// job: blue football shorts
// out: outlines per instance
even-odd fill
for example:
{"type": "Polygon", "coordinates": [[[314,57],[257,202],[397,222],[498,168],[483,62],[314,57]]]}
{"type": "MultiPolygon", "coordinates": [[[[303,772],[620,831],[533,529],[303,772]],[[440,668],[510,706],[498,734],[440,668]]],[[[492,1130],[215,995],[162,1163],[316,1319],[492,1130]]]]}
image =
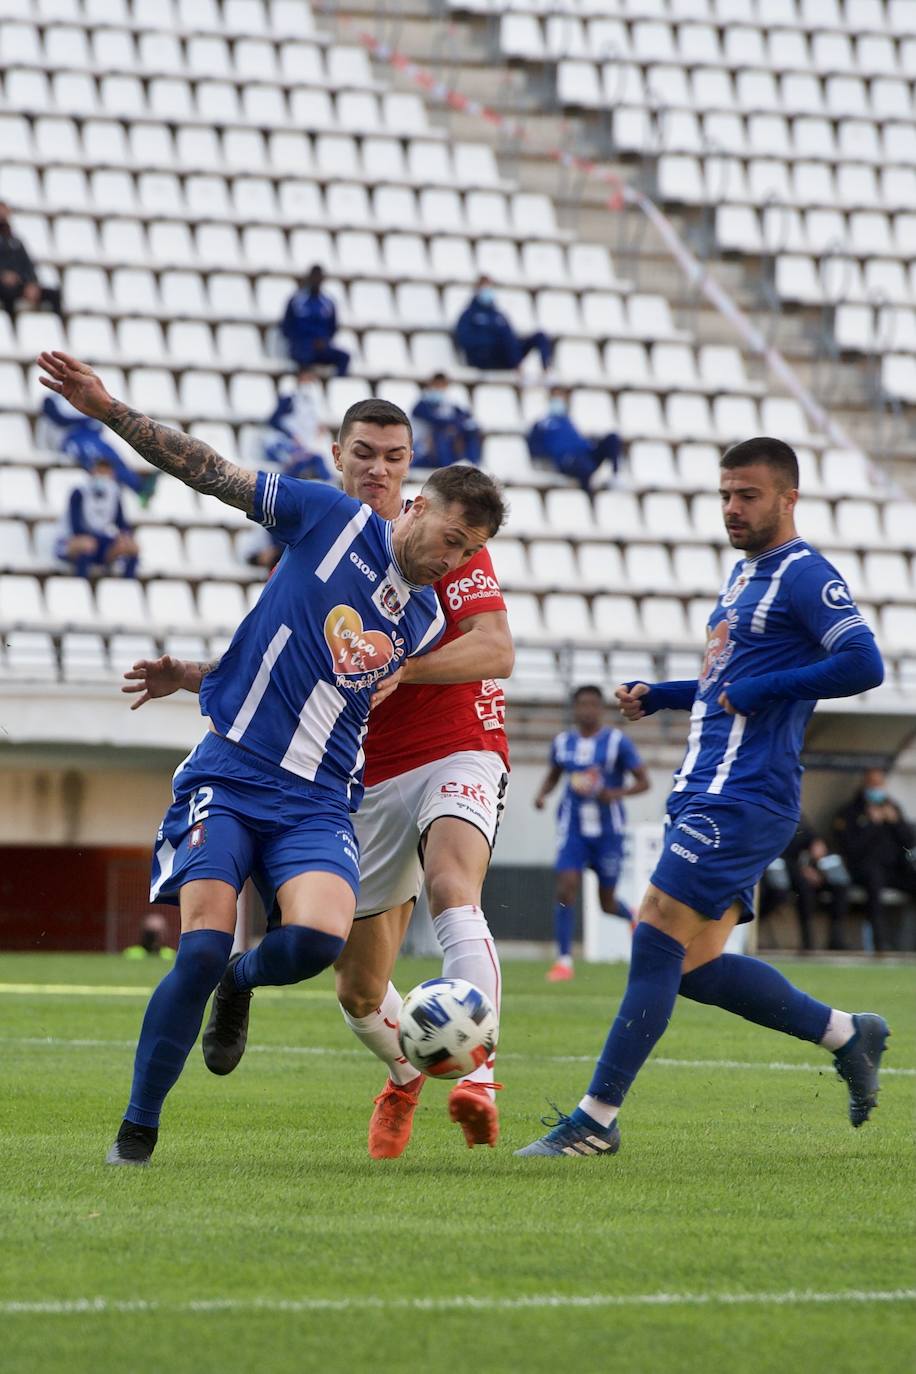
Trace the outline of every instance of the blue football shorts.
{"type": "Polygon", "coordinates": [[[701,793],[669,796],[662,851],[650,880],[655,887],[710,919],[719,920],[736,900],[742,905],[741,923],[754,919],[754,889],[768,865],[783,852],[797,830],[797,821],[744,801],[726,801],[701,793]]]}
{"type": "Polygon", "coordinates": [[[249,875],[253,879],[270,912],[275,891],[290,878],[312,870],[341,876],[357,895],[359,886],[359,853],[346,798],[263,761],[241,747],[210,731],[176,772],[173,779],[173,802],[162,821],[153,854],[150,901],[177,904],[179,890],[185,883],[202,879],[220,879],[240,891],[249,875]]]}
{"type": "Polygon", "coordinates": [[[614,834],[589,837],[583,836],[577,827],[569,825],[564,834],[562,828],[555,865],[556,872],[571,871],[582,872],[585,868],[595,871],[601,887],[613,887],[618,882],[623,860],[623,836],[614,834]]]}

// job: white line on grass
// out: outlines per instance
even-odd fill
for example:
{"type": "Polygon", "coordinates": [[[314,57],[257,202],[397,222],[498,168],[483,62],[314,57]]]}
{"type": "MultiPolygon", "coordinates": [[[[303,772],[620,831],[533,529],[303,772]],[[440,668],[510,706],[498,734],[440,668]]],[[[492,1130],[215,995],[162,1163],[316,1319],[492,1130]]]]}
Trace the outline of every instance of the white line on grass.
{"type": "MultiPolygon", "coordinates": [[[[148,998],[154,989],[154,985],[135,986],[129,985],[40,984],[36,983],[0,983],[0,994],[39,996],[114,997],[137,997],[148,998]]],[[[317,1000],[336,1000],[336,995],[332,989],[296,989],[293,995],[317,1000]]],[[[288,996],[291,990],[284,988],[265,988],[258,988],[259,998],[288,996]]]]}
{"type": "MultiPolygon", "coordinates": [[[[668,1068],[688,1068],[704,1070],[730,1070],[829,1073],[831,1066],[828,1058],[819,1064],[781,1062],[688,1059],[657,1056],[648,1061],[652,1065],[668,1068]]],[[[0,1044],[55,1048],[102,1048],[135,1049],[136,1040],[119,1039],[75,1039],[60,1037],[0,1037],[0,1044]]],[[[246,1053],[298,1056],[340,1056],[365,1058],[365,1051],[354,1048],[338,1048],[326,1046],[301,1046],[266,1044],[248,1044],[246,1053]]],[[[509,1051],[499,1055],[500,1060],[560,1063],[594,1063],[594,1056],[576,1055],[526,1054],[509,1051]]],[[[881,1067],[882,1075],[916,1077],[916,1068],[900,1067],[881,1067]]]]}
{"type": "Polygon", "coordinates": [[[531,1294],[508,1297],[457,1295],[434,1298],[387,1298],[369,1295],[364,1297],[286,1299],[270,1297],[201,1299],[170,1303],[158,1300],[93,1298],[62,1300],[0,1302],[0,1315],[65,1316],[152,1313],[204,1314],[218,1312],[300,1313],[362,1311],[505,1311],[562,1308],[586,1309],[593,1308],[727,1306],[774,1306],[908,1303],[916,1300],[916,1289],[827,1291],[789,1290],[780,1292],[720,1293],[662,1292],[643,1294],[531,1294]]]}

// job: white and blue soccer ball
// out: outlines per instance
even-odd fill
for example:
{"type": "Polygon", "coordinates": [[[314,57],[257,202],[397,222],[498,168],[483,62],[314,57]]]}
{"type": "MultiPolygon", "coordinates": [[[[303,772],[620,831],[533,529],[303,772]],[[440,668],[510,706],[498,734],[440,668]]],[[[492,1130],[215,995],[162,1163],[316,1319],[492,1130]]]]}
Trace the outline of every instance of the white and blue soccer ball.
{"type": "Polygon", "coordinates": [[[398,1037],[402,1053],[417,1071],[433,1077],[455,1079],[469,1075],[490,1057],[496,1047],[499,1030],[496,1012],[490,1000],[483,991],[471,983],[459,979],[437,978],[422,983],[408,993],[402,1005],[398,1022],[398,1037]]]}

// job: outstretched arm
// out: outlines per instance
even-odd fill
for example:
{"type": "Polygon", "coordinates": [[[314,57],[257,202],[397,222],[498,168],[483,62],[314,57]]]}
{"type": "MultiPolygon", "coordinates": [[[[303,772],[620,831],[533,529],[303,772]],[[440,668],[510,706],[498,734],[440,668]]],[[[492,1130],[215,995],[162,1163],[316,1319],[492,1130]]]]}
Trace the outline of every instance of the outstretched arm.
{"type": "Polygon", "coordinates": [[[132,695],[141,694],[131,705],[131,710],[135,710],[150,700],[162,698],[182,689],[195,693],[199,693],[203,678],[218,665],[219,659],[209,663],[185,661],[166,655],[156,660],[141,660],[134,663],[131,669],[125,671],[121,689],[123,693],[132,695]]]}
{"type": "Polygon", "coordinates": [[[184,433],[154,421],[113,398],[90,367],[64,352],[42,352],[37,361],[47,376],[40,376],[41,383],[69,401],[84,414],[101,421],[123,438],[149,463],[184,482],[191,487],[251,514],[254,509],[256,474],[241,468],[225,459],[208,445],[184,433]]]}

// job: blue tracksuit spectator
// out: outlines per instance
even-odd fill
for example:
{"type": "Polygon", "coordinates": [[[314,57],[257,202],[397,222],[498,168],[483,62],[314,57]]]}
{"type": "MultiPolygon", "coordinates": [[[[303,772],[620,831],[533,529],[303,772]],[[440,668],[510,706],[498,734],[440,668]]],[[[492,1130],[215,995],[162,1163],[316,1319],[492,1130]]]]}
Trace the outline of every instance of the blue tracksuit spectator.
{"type": "Polygon", "coordinates": [[[102,459],[110,465],[116,481],[136,493],[145,506],[155,490],[158,473],[141,474],[129,467],[105,437],[101,422],[84,415],[60,395],[54,394],[46,397],[41,407],[42,445],[68,456],[89,472],[98,460],[102,459]]]}
{"type": "Polygon", "coordinates": [[[448,378],[443,374],[436,374],[425,387],[411,414],[414,450],[413,467],[439,468],[462,462],[478,465],[481,457],[481,432],[469,411],[449,401],[447,396],[448,378]]]}
{"type": "Polygon", "coordinates": [[[71,562],[77,575],[89,578],[94,571],[115,572],[114,565],[119,563],[122,576],[136,577],[139,550],[131,528],[124,515],[117,483],[109,459],[102,457],[96,459],[84,484],[74,489],[60,524],[55,550],[58,557],[71,562]]]}
{"type": "Polygon", "coordinates": [[[346,351],[333,347],[331,342],[337,329],[336,307],[332,299],[321,291],[324,278],[322,267],[315,265],[301,282],[300,287],[289,300],[280,328],[286,341],[291,358],[303,369],[322,364],[332,366],[338,375],[346,375],[351,357],[346,351]]]}
{"type": "Polygon", "coordinates": [[[527,438],[531,458],[549,460],[560,473],[575,478],[586,491],[594,474],[604,461],[609,460],[617,472],[621,445],[617,433],[610,433],[600,440],[589,439],[580,432],[568,414],[569,392],[566,388],[555,387],[551,389],[548,415],[533,426],[527,438]]]}
{"type": "Polygon", "coordinates": [[[510,370],[518,367],[525,356],[533,349],[538,350],[544,368],[548,369],[553,353],[553,342],[542,330],[527,336],[518,336],[507,317],[497,308],[493,289],[489,278],[482,277],[478,283],[475,294],[459,319],[455,331],[455,340],[468,365],[485,370],[510,370]]]}
{"type": "Polygon", "coordinates": [[[321,425],[316,380],[308,371],[302,371],[299,377],[299,385],[293,393],[279,398],[277,406],[267,422],[269,427],[264,446],[265,461],[279,466],[285,475],[301,479],[330,480],[331,474],[319,448],[323,429],[321,425]]]}

